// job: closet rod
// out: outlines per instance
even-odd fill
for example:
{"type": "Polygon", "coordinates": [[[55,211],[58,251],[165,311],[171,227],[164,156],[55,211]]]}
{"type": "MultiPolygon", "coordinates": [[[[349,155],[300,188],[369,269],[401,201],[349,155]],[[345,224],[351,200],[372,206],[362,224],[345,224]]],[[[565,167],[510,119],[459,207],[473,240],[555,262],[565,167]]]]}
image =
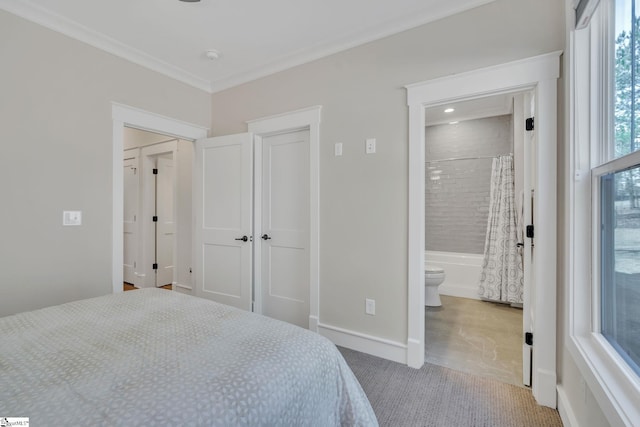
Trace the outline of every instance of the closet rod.
{"type": "MultiPolygon", "coordinates": [[[[466,160],[487,159],[493,159],[501,156],[499,155],[497,156],[483,156],[467,157],[451,158],[441,159],[426,161],[426,163],[435,163],[449,161],[462,160],[466,160]]],[[[514,154],[510,153],[507,155],[511,156],[514,154]]]]}

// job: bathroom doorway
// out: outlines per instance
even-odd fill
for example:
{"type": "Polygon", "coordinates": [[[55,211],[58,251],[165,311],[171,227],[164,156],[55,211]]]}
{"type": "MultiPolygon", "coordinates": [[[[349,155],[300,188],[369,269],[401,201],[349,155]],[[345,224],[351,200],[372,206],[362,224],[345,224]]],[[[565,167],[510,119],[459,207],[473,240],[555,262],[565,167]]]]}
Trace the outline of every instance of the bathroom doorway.
{"type": "Polygon", "coordinates": [[[522,309],[524,294],[524,229],[525,169],[524,148],[527,137],[525,111],[533,111],[534,94],[529,91],[520,93],[504,93],[465,101],[453,102],[425,109],[425,268],[429,277],[434,277],[433,271],[442,271],[442,283],[436,288],[426,289],[425,362],[492,378],[515,385],[530,385],[530,378],[523,378],[523,316],[522,309]],[[482,270],[501,261],[486,256],[496,251],[486,241],[488,236],[495,237],[495,231],[489,232],[488,227],[506,214],[509,218],[499,225],[501,253],[500,259],[507,257],[514,264],[499,266],[504,281],[494,271],[482,270]],[[509,165],[509,173],[504,176],[508,181],[504,187],[497,186],[500,176],[495,176],[500,161],[509,165]],[[428,297],[430,293],[439,293],[442,305],[428,297]],[[506,201],[506,212],[497,212],[496,205],[506,201]],[[509,227],[510,235],[502,232],[505,226],[509,227]],[[487,281],[487,274],[496,280],[487,281]],[[495,201],[499,192],[503,196],[495,201]]]}
{"type": "MultiPolygon", "coordinates": [[[[536,97],[534,143],[529,147],[531,163],[531,184],[536,190],[536,202],[524,212],[532,213],[532,222],[527,225],[535,226],[535,258],[531,257],[531,265],[526,276],[531,282],[531,295],[525,294],[523,309],[523,326],[527,324],[526,339],[522,349],[529,348],[527,352],[523,351],[523,365],[529,355],[531,359],[530,367],[532,394],[540,405],[556,407],[556,314],[557,172],[557,81],[559,77],[561,51],[546,54],[413,84],[407,86],[407,102],[409,106],[409,147],[408,308],[407,364],[418,368],[424,363],[425,337],[425,265],[424,261],[425,235],[425,109],[450,103],[482,98],[496,94],[532,91],[536,97]]],[[[525,255],[533,246],[533,237],[525,239],[525,255]]]]}

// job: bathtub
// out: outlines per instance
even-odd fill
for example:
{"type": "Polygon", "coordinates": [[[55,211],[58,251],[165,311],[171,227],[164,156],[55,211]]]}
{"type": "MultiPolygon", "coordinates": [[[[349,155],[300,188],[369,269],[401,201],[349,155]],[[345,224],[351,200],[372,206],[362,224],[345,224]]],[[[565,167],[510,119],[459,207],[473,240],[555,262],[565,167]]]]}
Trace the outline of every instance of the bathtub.
{"type": "Polygon", "coordinates": [[[435,251],[425,251],[425,264],[432,264],[441,267],[445,270],[445,280],[439,287],[439,294],[474,299],[479,299],[478,292],[479,279],[482,269],[483,255],[479,254],[473,254],[435,251]]]}

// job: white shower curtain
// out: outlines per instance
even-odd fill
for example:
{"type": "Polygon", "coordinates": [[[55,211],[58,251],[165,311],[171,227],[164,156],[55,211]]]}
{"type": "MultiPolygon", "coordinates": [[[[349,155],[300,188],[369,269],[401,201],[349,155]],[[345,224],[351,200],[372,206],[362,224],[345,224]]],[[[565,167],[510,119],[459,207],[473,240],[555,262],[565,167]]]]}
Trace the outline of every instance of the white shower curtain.
{"type": "Polygon", "coordinates": [[[523,303],[523,262],[518,250],[517,216],[515,199],[513,161],[513,156],[501,156],[493,159],[488,223],[484,251],[484,257],[479,289],[479,295],[486,299],[511,303],[523,303]]]}

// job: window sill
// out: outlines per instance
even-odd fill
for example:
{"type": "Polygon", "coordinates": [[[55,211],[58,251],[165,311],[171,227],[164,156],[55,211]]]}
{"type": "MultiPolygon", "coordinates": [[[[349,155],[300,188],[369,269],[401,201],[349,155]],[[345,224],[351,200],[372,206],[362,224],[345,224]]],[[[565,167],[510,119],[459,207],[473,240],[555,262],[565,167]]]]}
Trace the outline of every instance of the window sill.
{"type": "Polygon", "coordinates": [[[582,335],[572,335],[567,346],[585,380],[604,413],[613,425],[624,425],[633,426],[640,418],[640,380],[609,344],[600,334],[591,333],[582,335]]]}

